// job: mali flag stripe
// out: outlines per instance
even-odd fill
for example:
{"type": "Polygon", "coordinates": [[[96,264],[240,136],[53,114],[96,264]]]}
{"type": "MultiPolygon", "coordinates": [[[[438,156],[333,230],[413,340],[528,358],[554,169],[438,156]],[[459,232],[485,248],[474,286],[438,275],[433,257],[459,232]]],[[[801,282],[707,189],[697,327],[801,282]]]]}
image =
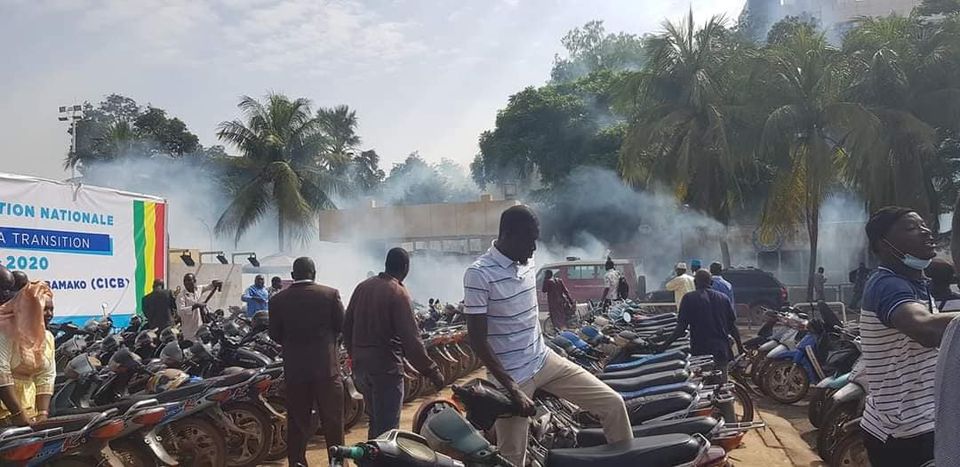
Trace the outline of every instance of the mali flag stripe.
{"type": "Polygon", "coordinates": [[[137,313],[142,315],[142,297],[151,291],[154,279],[165,277],[166,247],[165,229],[166,221],[165,204],[138,200],[133,204],[134,212],[134,238],[136,262],[135,281],[136,307],[137,313]]]}

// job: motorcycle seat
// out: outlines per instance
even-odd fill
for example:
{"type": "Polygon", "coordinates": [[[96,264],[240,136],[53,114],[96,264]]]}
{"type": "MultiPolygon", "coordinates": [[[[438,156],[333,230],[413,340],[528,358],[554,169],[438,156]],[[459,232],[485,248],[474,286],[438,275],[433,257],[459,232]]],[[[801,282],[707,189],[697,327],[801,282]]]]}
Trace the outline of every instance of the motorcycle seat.
{"type": "Polygon", "coordinates": [[[677,313],[665,313],[657,315],[649,316],[645,316],[641,315],[632,317],[631,323],[649,324],[650,323],[668,323],[672,322],[675,323],[677,319],[677,313]]]}
{"type": "Polygon", "coordinates": [[[218,377],[208,380],[212,387],[223,387],[232,386],[248,380],[256,374],[258,370],[249,369],[218,377]]]}
{"type": "MultiPolygon", "coordinates": [[[[707,416],[696,417],[680,419],[648,422],[632,427],[634,437],[636,438],[667,434],[682,434],[691,435],[698,434],[708,437],[719,424],[717,419],[707,416]]],[[[606,444],[606,440],[602,428],[584,428],[577,433],[577,442],[579,447],[588,447],[606,444]]]]}
{"type": "Polygon", "coordinates": [[[604,381],[609,387],[619,392],[625,392],[634,391],[655,386],[684,382],[690,378],[690,375],[686,370],[678,370],[666,371],[629,378],[619,379],[608,379],[604,381]]]}
{"type": "Polygon", "coordinates": [[[546,463],[546,467],[581,467],[585,465],[601,465],[608,467],[665,466],[686,464],[694,461],[700,453],[702,447],[695,437],[679,434],[672,434],[633,439],[614,444],[583,448],[557,449],[549,451],[546,463]]]}
{"type": "Polygon", "coordinates": [[[40,423],[33,425],[32,428],[35,431],[39,431],[58,427],[62,428],[64,433],[76,431],[81,429],[92,420],[99,415],[99,412],[91,412],[88,408],[86,413],[52,417],[40,423]]]}
{"type": "Polygon", "coordinates": [[[699,384],[687,381],[686,382],[656,386],[635,391],[625,392],[621,392],[621,396],[626,400],[671,392],[684,392],[692,396],[698,394],[701,388],[699,384]]]}
{"type": "Polygon", "coordinates": [[[638,367],[620,371],[613,371],[601,373],[597,375],[600,380],[608,380],[632,378],[645,375],[667,371],[686,369],[687,365],[687,361],[678,359],[664,362],[657,362],[646,365],[642,365],[638,367]]]}
{"type": "Polygon", "coordinates": [[[203,393],[207,389],[207,385],[200,383],[195,383],[172,390],[165,391],[158,394],[139,394],[133,399],[142,400],[156,398],[161,403],[165,403],[177,401],[203,393]]]}
{"type": "Polygon", "coordinates": [[[665,415],[684,410],[689,409],[694,399],[692,395],[682,392],[672,392],[668,393],[660,394],[631,399],[625,401],[631,424],[640,424],[665,415]]]}
{"type": "Polygon", "coordinates": [[[686,354],[678,350],[676,351],[670,351],[657,354],[643,355],[627,361],[606,365],[604,372],[610,372],[630,369],[649,364],[686,358],[686,354]]]}
{"type": "MultiPolygon", "coordinates": [[[[114,403],[90,407],[68,408],[52,408],[56,416],[61,416],[87,414],[94,412],[103,412],[114,408],[123,413],[138,401],[138,400],[128,398],[114,403]]],[[[142,398],[142,400],[149,399],[153,397],[142,398]]]]}

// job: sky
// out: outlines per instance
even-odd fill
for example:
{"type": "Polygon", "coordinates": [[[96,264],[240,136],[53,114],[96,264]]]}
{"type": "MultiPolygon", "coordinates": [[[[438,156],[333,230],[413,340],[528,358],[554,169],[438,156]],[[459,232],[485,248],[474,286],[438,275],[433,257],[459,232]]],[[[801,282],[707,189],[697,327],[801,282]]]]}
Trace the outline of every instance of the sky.
{"type": "Polygon", "coordinates": [[[527,86],[543,84],[548,78],[555,54],[562,52],[560,40],[567,31],[595,19],[603,20],[608,32],[646,33],[660,30],[663,19],[679,20],[690,8],[699,21],[720,13],[735,22],[745,0],[392,0],[364,1],[276,0],[0,0],[0,133],[0,171],[60,179],[68,176],[61,166],[69,144],[66,124],[57,120],[57,107],[87,101],[96,103],[109,93],[119,93],[161,108],[184,121],[205,146],[216,144],[216,124],[239,117],[236,106],[241,95],[260,96],[272,91],[310,99],[314,107],[347,104],[358,112],[362,149],[376,149],[386,170],[415,150],[431,162],[448,157],[466,166],[478,151],[478,134],[493,127],[497,110],[504,107],[509,96],[527,86]]]}

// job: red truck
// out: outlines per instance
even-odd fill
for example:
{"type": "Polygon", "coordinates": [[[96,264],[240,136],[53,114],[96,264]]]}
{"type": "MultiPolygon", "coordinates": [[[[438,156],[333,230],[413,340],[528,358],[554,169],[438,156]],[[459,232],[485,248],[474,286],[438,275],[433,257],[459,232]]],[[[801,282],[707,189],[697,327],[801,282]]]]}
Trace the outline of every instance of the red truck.
{"type": "MultiPolygon", "coordinates": [[[[547,312],[547,297],[542,291],[542,285],[545,271],[552,270],[555,277],[560,277],[569,291],[572,298],[578,303],[582,303],[592,300],[600,300],[604,288],[605,260],[583,260],[576,258],[568,258],[568,261],[548,264],[541,267],[537,274],[538,302],[541,314],[547,312]]],[[[630,287],[630,298],[644,297],[646,293],[645,277],[637,275],[636,265],[631,260],[617,259],[613,261],[616,268],[626,279],[630,287]]]]}

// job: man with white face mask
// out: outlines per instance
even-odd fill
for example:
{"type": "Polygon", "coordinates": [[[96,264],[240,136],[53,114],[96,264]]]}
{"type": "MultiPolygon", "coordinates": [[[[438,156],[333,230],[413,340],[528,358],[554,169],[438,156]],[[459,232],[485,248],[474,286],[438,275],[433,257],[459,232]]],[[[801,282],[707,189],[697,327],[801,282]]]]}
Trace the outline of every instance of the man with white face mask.
{"type": "Polygon", "coordinates": [[[864,290],[860,320],[865,379],[868,386],[866,405],[861,425],[865,432],[864,441],[871,463],[875,467],[895,466],[904,467],[929,465],[934,457],[934,426],[936,412],[934,382],[939,345],[944,331],[956,313],[939,313],[928,289],[928,282],[923,272],[935,255],[935,237],[919,215],[911,209],[899,207],[885,207],[874,213],[865,227],[871,250],[879,257],[880,265],[876,273],[868,280],[864,290]]]}

